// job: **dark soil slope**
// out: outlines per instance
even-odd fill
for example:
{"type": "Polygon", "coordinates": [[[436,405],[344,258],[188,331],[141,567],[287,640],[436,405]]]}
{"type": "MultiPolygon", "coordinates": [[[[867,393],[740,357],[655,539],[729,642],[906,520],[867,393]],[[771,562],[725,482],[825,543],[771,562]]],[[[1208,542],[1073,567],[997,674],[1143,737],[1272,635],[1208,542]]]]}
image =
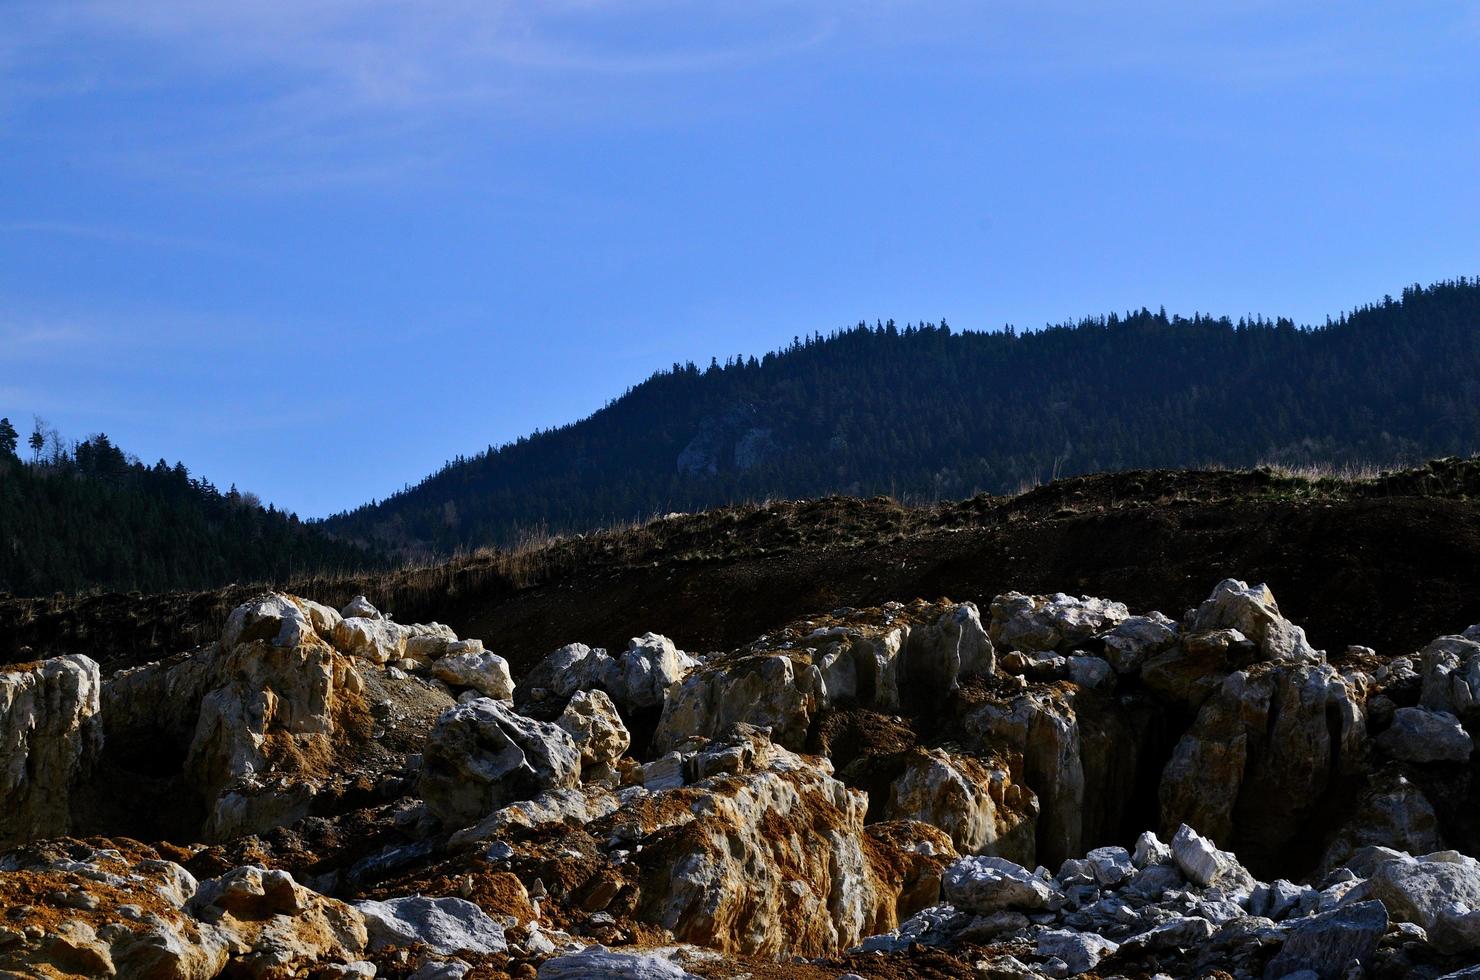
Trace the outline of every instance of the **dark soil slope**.
{"type": "MultiPolygon", "coordinates": [[[[1258,472],[1137,472],[1063,480],[1014,498],[980,497],[938,507],[908,508],[887,499],[833,498],[723,509],[657,521],[639,528],[577,537],[515,555],[496,553],[374,578],[282,583],[292,591],[338,605],[360,591],[402,621],[442,620],[462,635],[479,636],[510,661],[516,674],[555,647],[574,640],[616,648],[647,629],[667,634],[687,650],[726,649],[817,609],[943,596],[985,604],[1002,591],[1064,591],[1113,597],[1139,609],[1181,610],[1197,603],[1225,576],[1269,583],[1287,616],[1306,627],[1312,642],[1336,655],[1348,644],[1366,644],[1385,654],[1408,653],[1436,635],[1480,620],[1480,462],[1447,460],[1369,482],[1311,481],[1258,472]]],[[[154,659],[210,639],[227,611],[254,589],[235,587],[214,592],[0,600],[0,656],[13,661],[70,652],[87,653],[110,667],[154,659]]]]}

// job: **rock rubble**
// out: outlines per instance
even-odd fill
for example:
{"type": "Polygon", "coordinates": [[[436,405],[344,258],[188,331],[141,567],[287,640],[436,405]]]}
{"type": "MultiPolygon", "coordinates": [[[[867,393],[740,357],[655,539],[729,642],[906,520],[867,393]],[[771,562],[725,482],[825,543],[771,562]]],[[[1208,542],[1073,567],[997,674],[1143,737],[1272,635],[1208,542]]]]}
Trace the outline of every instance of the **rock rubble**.
{"type": "Polygon", "coordinates": [[[439,624],[400,624],[361,596],[341,609],[271,592],[234,610],[214,644],[106,678],[81,654],[0,671],[0,929],[0,970],[19,977],[728,977],[786,962],[802,976],[901,976],[932,962],[979,977],[1164,976],[1443,977],[1480,960],[1480,862],[1468,852],[1473,725],[1480,721],[1480,627],[1440,637],[1414,655],[1386,658],[1359,647],[1330,659],[1282,614],[1269,588],[1228,579],[1179,619],[1094,596],[1001,594],[988,609],[944,600],[841,610],[780,627],[737,650],[692,655],[657,633],[634,638],[619,656],[571,642],[516,679],[501,656],[439,624]]]}

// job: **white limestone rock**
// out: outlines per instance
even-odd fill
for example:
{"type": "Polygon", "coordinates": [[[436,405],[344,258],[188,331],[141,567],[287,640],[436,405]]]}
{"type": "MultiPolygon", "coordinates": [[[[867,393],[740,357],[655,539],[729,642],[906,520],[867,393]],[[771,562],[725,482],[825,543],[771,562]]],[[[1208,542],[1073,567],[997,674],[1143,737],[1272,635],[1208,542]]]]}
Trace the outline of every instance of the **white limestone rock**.
{"type": "Polygon", "coordinates": [[[339,611],[342,618],[358,618],[377,619],[381,618],[381,614],[365,595],[357,595],[339,611]]]}
{"type": "Polygon", "coordinates": [[[1414,923],[1432,933],[1443,919],[1450,919],[1480,909],[1480,861],[1451,849],[1414,858],[1404,855],[1378,864],[1367,884],[1372,896],[1381,901],[1395,920],[1414,923]]]}
{"type": "Polygon", "coordinates": [[[1473,751],[1473,741],[1455,716],[1445,711],[1433,711],[1420,707],[1404,707],[1396,710],[1390,727],[1377,738],[1377,742],[1391,757],[1405,761],[1421,763],[1447,762],[1460,763],[1468,761],[1473,751]]]}
{"type": "Polygon", "coordinates": [[[605,692],[598,689],[578,692],[572,696],[556,723],[567,732],[580,752],[584,772],[611,767],[631,746],[631,737],[612,700],[605,692]]]}
{"type": "Polygon", "coordinates": [[[1038,935],[1036,951],[1039,956],[1057,958],[1064,962],[1071,976],[1092,971],[1104,957],[1113,953],[1119,948],[1117,943],[1105,939],[1094,932],[1048,929],[1038,935]]]}
{"type": "Polygon", "coordinates": [[[518,714],[501,701],[481,698],[445,710],[427,739],[419,785],[421,795],[433,813],[448,827],[464,827],[511,803],[532,799],[544,790],[576,786],[580,773],[580,754],[570,736],[556,724],[538,721],[518,714]]]}
{"type": "Polygon", "coordinates": [[[612,951],[598,944],[579,951],[550,958],[540,965],[537,975],[538,980],[637,980],[701,980],[670,960],[649,952],[612,951]]]}
{"type": "Polygon", "coordinates": [[[446,955],[462,951],[480,954],[499,953],[508,949],[503,928],[472,902],[453,897],[433,898],[411,896],[382,901],[359,901],[354,906],[365,919],[371,950],[391,945],[406,946],[422,944],[435,953],[446,955]]]}
{"type": "Polygon", "coordinates": [[[942,897],[953,906],[982,915],[1004,910],[1035,911],[1049,907],[1056,894],[1051,881],[1037,876],[1011,861],[989,856],[974,856],[960,859],[947,868],[942,883],[942,897]]]}
{"type": "Polygon", "coordinates": [[[1173,859],[1177,866],[1190,881],[1205,887],[1217,883],[1232,882],[1251,883],[1253,878],[1242,868],[1234,854],[1218,849],[1212,842],[1184,824],[1177,830],[1170,843],[1173,859]]]}
{"type": "Polygon", "coordinates": [[[995,648],[1024,651],[1049,651],[1070,649],[1075,644],[1114,629],[1129,618],[1129,611],[1123,603],[1084,596],[1078,598],[1062,593],[1034,596],[1011,592],[994,597],[991,606],[990,638],[995,648]]]}
{"type": "Polygon", "coordinates": [[[73,789],[91,772],[103,747],[103,726],[100,714],[101,683],[98,664],[84,655],[69,655],[22,667],[0,668],[0,845],[65,834],[71,826],[73,789]]]}
{"type": "Polygon", "coordinates": [[[1184,633],[1192,634],[1224,629],[1235,629],[1258,645],[1264,657],[1269,660],[1314,662],[1324,659],[1324,655],[1310,647],[1303,630],[1282,616],[1272,593],[1264,583],[1252,587],[1237,579],[1226,579],[1217,585],[1208,599],[1190,613],[1184,626],[1184,633]]]}
{"type": "Polygon", "coordinates": [[[1178,625],[1171,619],[1156,610],[1144,616],[1130,616],[1103,636],[1106,659],[1119,675],[1135,673],[1148,658],[1164,652],[1176,644],[1179,634],[1178,625]]]}
{"type": "Polygon", "coordinates": [[[1036,795],[1014,781],[1008,768],[938,748],[911,753],[900,776],[891,784],[889,797],[884,811],[886,819],[913,819],[935,826],[949,834],[957,850],[964,854],[990,854],[1027,862],[1033,857],[1038,807],[1036,795]]]}
{"type": "Polygon", "coordinates": [[[470,688],[482,695],[497,700],[512,701],[514,686],[508,663],[503,657],[485,651],[454,653],[432,662],[431,671],[432,676],[454,688],[470,688]]]}

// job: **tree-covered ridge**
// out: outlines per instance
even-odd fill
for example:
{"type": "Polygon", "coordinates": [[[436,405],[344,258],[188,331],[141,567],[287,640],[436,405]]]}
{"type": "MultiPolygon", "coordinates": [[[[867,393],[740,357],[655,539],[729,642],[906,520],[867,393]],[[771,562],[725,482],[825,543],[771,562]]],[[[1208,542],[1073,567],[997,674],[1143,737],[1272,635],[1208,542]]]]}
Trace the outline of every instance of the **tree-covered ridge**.
{"type": "Polygon", "coordinates": [[[1143,309],[1027,332],[956,332],[944,324],[898,327],[891,321],[798,340],[783,351],[661,371],[587,419],[450,462],[416,487],[328,520],[335,532],[360,539],[436,550],[509,541],[525,529],[578,530],[609,522],[751,498],[812,496],[834,491],[940,497],[1007,491],[1054,476],[1131,468],[1325,461],[1391,464],[1480,449],[1480,280],[1465,279],[1418,287],[1313,328],[1284,320],[1183,317],[1143,309]]]}
{"type": "Polygon", "coordinates": [[[23,440],[8,419],[0,420],[0,590],[29,595],[99,588],[154,591],[206,587],[236,581],[286,580],[303,572],[378,567],[383,561],[362,547],[331,538],[325,531],[232,488],[223,493],[208,480],[193,477],[182,464],[168,465],[163,459],[150,466],[124,453],[104,434],[67,446],[40,423],[23,440]]]}

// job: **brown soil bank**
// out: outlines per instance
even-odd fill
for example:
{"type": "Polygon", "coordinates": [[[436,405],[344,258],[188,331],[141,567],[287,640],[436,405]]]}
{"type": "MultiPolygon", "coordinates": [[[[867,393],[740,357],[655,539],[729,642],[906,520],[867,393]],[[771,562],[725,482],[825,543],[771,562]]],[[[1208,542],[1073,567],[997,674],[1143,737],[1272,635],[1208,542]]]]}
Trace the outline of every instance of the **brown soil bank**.
{"type": "MultiPolygon", "coordinates": [[[[1480,620],[1480,460],[1443,460],[1369,481],[1307,480],[1270,472],[1164,471],[1110,474],[1063,480],[1012,498],[983,496],[937,506],[909,507],[890,500],[841,498],[732,507],[655,521],[639,528],[573,537],[515,555],[497,553],[371,578],[278,583],[292,592],[337,605],[362,592],[402,621],[442,620],[462,635],[481,636],[519,672],[552,649],[573,640],[614,647],[647,630],[665,633],[687,650],[729,649],[790,620],[822,609],[920,597],[986,602],[1001,591],[1068,591],[1116,598],[1136,609],[1159,608],[1175,614],[1205,598],[1211,585],[1228,576],[1269,583],[1287,616],[1306,627],[1312,642],[1336,655],[1348,644],[1368,645],[1387,655],[1410,652],[1437,635],[1480,620]]],[[[257,587],[237,586],[212,592],[0,599],[0,660],[15,661],[84,652],[111,668],[158,658],[211,638],[228,611],[257,587]]]]}

